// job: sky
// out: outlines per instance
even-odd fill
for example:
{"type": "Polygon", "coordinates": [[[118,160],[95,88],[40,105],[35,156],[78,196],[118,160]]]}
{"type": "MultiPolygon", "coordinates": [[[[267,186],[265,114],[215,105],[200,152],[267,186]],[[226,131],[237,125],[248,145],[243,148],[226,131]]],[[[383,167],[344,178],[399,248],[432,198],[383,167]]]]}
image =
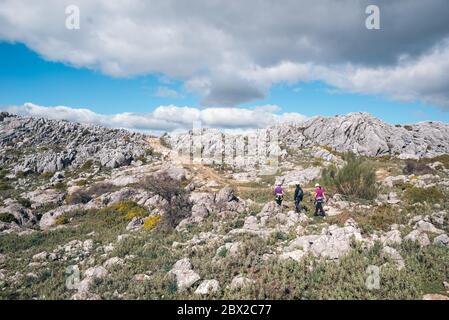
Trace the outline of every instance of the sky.
{"type": "Polygon", "coordinates": [[[62,119],[144,131],[171,131],[192,128],[192,123],[200,121],[203,126],[238,130],[263,127],[281,122],[299,121],[318,115],[330,116],[362,111],[368,112],[392,124],[414,123],[427,120],[449,122],[449,3],[445,0],[370,0],[290,0],[279,2],[264,0],[233,1],[205,0],[176,1],[110,0],[49,0],[38,2],[24,0],[0,0],[0,109],[23,115],[62,119]],[[368,30],[365,25],[366,7],[375,3],[380,9],[380,30],[368,30]],[[67,5],[76,5],[80,14],[80,29],[71,30],[66,27],[67,5]]]}

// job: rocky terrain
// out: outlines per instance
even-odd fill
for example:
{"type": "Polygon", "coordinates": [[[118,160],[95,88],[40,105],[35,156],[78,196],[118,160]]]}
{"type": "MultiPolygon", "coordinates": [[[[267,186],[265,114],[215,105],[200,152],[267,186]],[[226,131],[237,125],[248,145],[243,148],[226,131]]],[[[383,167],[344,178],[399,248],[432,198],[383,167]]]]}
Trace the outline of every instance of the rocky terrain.
{"type": "Polygon", "coordinates": [[[159,137],[67,122],[18,117],[2,113],[0,119],[0,299],[207,299],[216,298],[267,299],[449,299],[449,207],[446,200],[449,194],[449,126],[441,123],[423,123],[407,126],[390,126],[364,112],[329,118],[317,117],[301,123],[277,126],[256,132],[253,137],[231,136],[212,129],[202,129],[200,149],[193,132],[159,137]],[[313,216],[312,191],[316,181],[324,185],[328,196],[325,218],[313,216]],[[298,213],[294,212],[293,185],[299,181],[305,190],[304,206],[309,210],[298,213]],[[252,139],[258,140],[266,159],[276,159],[275,172],[263,170],[274,165],[261,161],[247,148],[252,139]],[[287,193],[281,207],[273,202],[272,188],[275,183],[282,183],[287,193]],[[191,162],[197,150],[214,156],[191,162]]]}
{"type": "Polygon", "coordinates": [[[23,118],[4,113],[0,115],[1,126],[0,137],[0,148],[2,152],[0,156],[0,166],[7,166],[14,163],[13,173],[23,172],[24,174],[33,173],[52,173],[70,168],[77,168],[89,161],[108,168],[114,168],[129,164],[134,160],[148,156],[148,146],[145,142],[145,137],[140,134],[132,133],[125,130],[113,130],[91,125],[84,125],[62,121],[39,119],[23,118]]]}
{"type": "MultiPolygon", "coordinates": [[[[320,146],[328,147],[337,152],[353,152],[360,155],[375,157],[382,156],[392,156],[404,159],[416,159],[424,157],[435,157],[449,152],[449,125],[437,122],[426,122],[410,125],[398,125],[394,126],[387,124],[367,113],[359,112],[337,117],[315,117],[303,122],[292,124],[283,124],[259,131],[256,135],[261,136],[276,136],[285,148],[299,149],[320,146]]],[[[206,129],[200,134],[206,146],[205,153],[214,153],[218,147],[225,153],[223,142],[227,139],[231,139],[227,135],[213,129],[206,129]]],[[[168,137],[169,143],[176,149],[180,150],[193,149],[189,144],[191,133],[181,134],[168,137]]],[[[274,149],[270,151],[279,153],[279,150],[274,149]]],[[[239,148],[238,138],[235,148],[239,148]]]]}

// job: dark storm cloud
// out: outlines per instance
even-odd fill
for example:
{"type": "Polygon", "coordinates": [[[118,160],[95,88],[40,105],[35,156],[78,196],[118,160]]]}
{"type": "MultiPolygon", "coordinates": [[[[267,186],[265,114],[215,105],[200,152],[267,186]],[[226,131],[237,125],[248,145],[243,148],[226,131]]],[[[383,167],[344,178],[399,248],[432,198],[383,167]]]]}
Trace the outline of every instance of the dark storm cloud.
{"type": "Polygon", "coordinates": [[[40,3],[21,0],[2,0],[0,8],[0,39],[24,42],[47,59],[98,70],[110,75],[120,77],[154,73],[160,73],[186,81],[186,86],[202,95],[204,104],[230,106],[262,97],[274,83],[285,81],[321,80],[347,91],[387,95],[395,99],[418,100],[443,106],[449,105],[448,80],[449,68],[446,62],[449,56],[449,46],[446,40],[449,36],[449,4],[447,0],[290,0],[276,1],[262,0],[228,1],[221,0],[157,1],[130,0],[126,2],[115,0],[48,0],[40,3]],[[81,29],[77,32],[70,32],[63,27],[64,9],[67,4],[79,5],[81,12],[81,29]],[[375,31],[365,29],[365,8],[371,4],[379,5],[381,14],[381,30],[375,31]],[[374,83],[367,77],[380,77],[374,83]]]}

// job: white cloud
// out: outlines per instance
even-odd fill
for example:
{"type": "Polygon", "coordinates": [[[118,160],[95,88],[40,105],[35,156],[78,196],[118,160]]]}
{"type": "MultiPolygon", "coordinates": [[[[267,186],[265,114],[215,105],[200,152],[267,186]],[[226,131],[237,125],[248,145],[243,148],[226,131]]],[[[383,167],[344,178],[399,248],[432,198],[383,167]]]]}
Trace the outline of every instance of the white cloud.
{"type": "Polygon", "coordinates": [[[172,105],[168,106],[161,106],[155,109],[153,113],[153,117],[159,120],[163,120],[186,125],[191,125],[193,121],[198,121],[200,118],[201,111],[195,108],[187,107],[179,107],[172,105]]]}
{"type": "MultiPolygon", "coordinates": [[[[381,11],[382,31],[369,33],[364,26],[365,7],[373,1],[333,0],[312,1],[308,0],[287,1],[281,4],[268,0],[247,0],[231,6],[227,1],[207,1],[196,0],[182,1],[132,0],[125,2],[118,0],[48,0],[44,1],[2,0],[0,8],[0,40],[23,42],[46,59],[97,70],[115,77],[124,77],[147,74],[162,74],[165,78],[185,81],[185,88],[197,92],[203,97],[202,104],[209,107],[229,107],[264,97],[272,85],[281,82],[320,80],[346,91],[385,95],[394,99],[423,101],[442,106],[449,106],[448,45],[449,28],[447,0],[399,0],[382,2],[381,11]],[[81,14],[81,30],[71,31],[64,28],[65,6],[79,5],[81,14]]],[[[174,97],[177,93],[167,87],[161,87],[155,93],[161,96],[174,97]]]]}
{"type": "Polygon", "coordinates": [[[180,95],[177,91],[164,86],[160,86],[156,88],[154,95],[158,97],[167,98],[179,98],[180,96],[180,95]]]}
{"type": "Polygon", "coordinates": [[[42,117],[50,119],[74,121],[75,122],[95,124],[108,127],[119,128],[150,132],[159,132],[191,129],[194,123],[200,122],[203,127],[218,128],[234,130],[241,130],[267,127],[279,123],[298,121],[304,121],[306,117],[297,113],[290,113],[276,114],[272,112],[280,110],[279,106],[263,106],[252,109],[240,108],[211,108],[201,109],[190,107],[180,107],[172,105],[168,106],[161,106],[155,109],[154,112],[141,114],[133,113],[122,113],[111,115],[99,114],[85,108],[73,108],[65,106],[55,106],[49,107],[41,106],[30,103],[26,103],[21,106],[11,106],[2,108],[4,111],[25,116],[38,117],[42,117]]]}
{"type": "Polygon", "coordinates": [[[400,63],[393,67],[372,67],[356,66],[349,64],[342,66],[324,66],[309,64],[282,63],[274,67],[262,68],[258,67],[252,70],[241,71],[243,76],[266,87],[283,80],[290,82],[321,80],[336,88],[327,89],[329,94],[347,92],[382,95],[397,100],[409,102],[419,100],[427,103],[449,108],[449,40],[427,51],[423,56],[416,58],[402,57],[400,63]]]}

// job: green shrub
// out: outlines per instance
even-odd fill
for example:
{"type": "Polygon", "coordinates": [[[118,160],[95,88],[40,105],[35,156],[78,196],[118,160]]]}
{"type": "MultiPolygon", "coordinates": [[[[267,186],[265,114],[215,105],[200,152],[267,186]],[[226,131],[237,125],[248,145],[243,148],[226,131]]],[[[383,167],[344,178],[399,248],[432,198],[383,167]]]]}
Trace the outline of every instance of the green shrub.
{"type": "Polygon", "coordinates": [[[55,219],[55,225],[64,225],[70,222],[70,219],[67,217],[63,215],[60,216],[55,219]]]}
{"type": "Polygon", "coordinates": [[[402,224],[406,223],[407,217],[403,212],[399,212],[396,208],[386,205],[375,208],[374,212],[370,212],[356,220],[364,232],[368,233],[374,230],[379,230],[388,231],[393,224],[402,224]]]}
{"type": "Polygon", "coordinates": [[[151,230],[155,228],[158,224],[161,219],[161,216],[157,214],[151,216],[146,219],[145,218],[144,224],[143,226],[144,230],[151,230]]]}
{"type": "Polygon", "coordinates": [[[146,156],[150,156],[154,155],[154,149],[151,147],[149,147],[145,149],[145,154],[146,156]]]}
{"type": "Polygon", "coordinates": [[[242,227],[244,226],[244,220],[242,219],[237,219],[233,224],[233,229],[243,228],[242,227]]]}
{"type": "Polygon", "coordinates": [[[87,160],[81,167],[80,169],[83,171],[87,171],[91,169],[93,165],[93,160],[87,160]]]}
{"type": "Polygon", "coordinates": [[[23,207],[27,208],[31,208],[32,203],[31,202],[30,200],[25,198],[20,197],[16,199],[23,207]]]}
{"type": "Polygon", "coordinates": [[[429,159],[425,159],[425,161],[429,163],[436,162],[441,162],[446,169],[449,169],[449,154],[445,154],[429,159]]]}
{"type": "Polygon", "coordinates": [[[264,175],[260,177],[260,182],[272,186],[275,184],[276,178],[277,175],[275,174],[273,175],[264,175]]]}
{"type": "Polygon", "coordinates": [[[0,221],[5,223],[9,223],[16,222],[16,218],[12,214],[4,212],[2,213],[0,213],[0,221]]]}
{"type": "Polygon", "coordinates": [[[165,134],[159,138],[159,143],[160,141],[161,146],[171,149],[171,146],[169,141],[168,140],[168,136],[165,134]]]}
{"type": "Polygon", "coordinates": [[[405,197],[409,202],[414,203],[421,203],[425,202],[430,203],[436,203],[440,202],[444,199],[444,195],[440,189],[436,187],[424,188],[423,188],[414,187],[407,189],[405,193],[405,197]]]}
{"type": "Polygon", "coordinates": [[[114,185],[110,184],[112,183],[102,182],[100,182],[95,184],[88,189],[88,194],[91,196],[100,196],[106,193],[108,193],[114,191],[115,189],[114,185]]]}
{"type": "Polygon", "coordinates": [[[9,173],[9,171],[5,169],[1,169],[0,167],[0,180],[4,179],[7,174],[9,173]]]}
{"type": "Polygon", "coordinates": [[[76,186],[83,187],[87,185],[88,183],[88,181],[84,179],[80,180],[79,179],[76,183],[76,186]]]}
{"type": "Polygon", "coordinates": [[[126,201],[121,201],[101,210],[102,213],[106,213],[107,214],[111,212],[115,212],[119,214],[123,219],[127,220],[131,220],[136,217],[142,217],[146,215],[147,214],[147,210],[139,205],[133,201],[125,200],[126,201]]]}
{"type": "Polygon", "coordinates": [[[283,241],[288,240],[288,234],[285,234],[287,233],[281,231],[277,231],[275,234],[276,241],[277,240],[283,241]]]}
{"type": "Polygon", "coordinates": [[[10,185],[3,181],[0,181],[0,191],[8,190],[11,189],[10,185]]]}
{"type": "Polygon", "coordinates": [[[335,189],[336,192],[349,197],[370,200],[374,199],[377,195],[378,191],[376,184],[376,177],[374,168],[366,161],[361,158],[357,157],[353,154],[346,154],[344,157],[347,162],[345,166],[338,170],[335,166],[323,169],[322,174],[322,180],[324,187],[328,186],[335,189]]]}
{"type": "Polygon", "coordinates": [[[20,170],[16,173],[16,177],[19,178],[24,178],[25,177],[25,173],[21,170],[20,170]]]}
{"type": "Polygon", "coordinates": [[[65,200],[67,204],[72,204],[70,205],[79,204],[83,204],[87,203],[92,199],[91,197],[86,191],[82,190],[77,190],[71,194],[66,196],[65,200]]]}
{"type": "Polygon", "coordinates": [[[66,183],[62,182],[57,182],[59,183],[54,184],[54,188],[58,190],[59,191],[64,191],[68,188],[67,187],[66,183]]]}
{"type": "Polygon", "coordinates": [[[273,192],[271,188],[266,187],[260,188],[261,187],[255,188],[249,188],[245,187],[238,190],[238,196],[244,199],[249,199],[257,203],[265,203],[270,201],[274,199],[273,192]]]}
{"type": "Polygon", "coordinates": [[[54,175],[50,172],[44,172],[40,175],[46,179],[49,179],[54,175]]]}
{"type": "Polygon", "coordinates": [[[222,258],[226,257],[228,253],[228,249],[226,247],[222,247],[218,252],[218,254],[217,252],[218,257],[222,258]]]}
{"type": "Polygon", "coordinates": [[[171,229],[177,226],[180,221],[188,217],[191,213],[192,204],[189,199],[191,193],[183,187],[180,181],[174,179],[167,173],[161,173],[157,177],[153,176],[147,177],[143,183],[143,187],[155,194],[159,196],[166,201],[161,209],[164,213],[161,222],[161,226],[167,229],[171,229]]]}
{"type": "Polygon", "coordinates": [[[424,163],[420,161],[412,160],[407,160],[405,165],[403,169],[403,173],[407,175],[414,174],[420,175],[427,174],[431,174],[435,172],[434,170],[429,167],[424,163]]]}

